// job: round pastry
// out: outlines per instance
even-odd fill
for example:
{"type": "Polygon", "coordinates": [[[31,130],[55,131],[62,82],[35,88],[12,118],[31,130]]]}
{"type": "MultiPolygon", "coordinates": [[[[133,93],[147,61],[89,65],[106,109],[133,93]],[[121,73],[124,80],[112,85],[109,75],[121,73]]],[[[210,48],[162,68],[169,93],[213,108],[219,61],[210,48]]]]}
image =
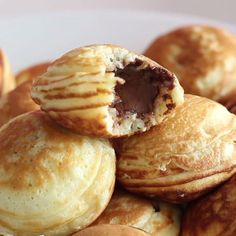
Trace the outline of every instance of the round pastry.
{"type": "Polygon", "coordinates": [[[27,112],[32,111],[39,109],[39,106],[32,100],[31,95],[31,91],[32,83],[31,81],[27,81],[17,87],[12,91],[6,94],[0,98],[0,126],[1,126],[6,123],[13,118],[17,116],[27,112]]]}
{"type": "Polygon", "coordinates": [[[32,96],[36,103],[40,105],[42,110],[46,111],[56,122],[74,131],[84,134],[108,137],[118,137],[148,130],[152,126],[158,124],[178,105],[183,103],[183,91],[174,75],[156,63],[143,56],[137,55],[121,47],[110,45],[92,45],[73,50],[64,55],[49,66],[47,72],[34,81],[32,92],[32,96]]]}
{"type": "Polygon", "coordinates": [[[101,213],[107,205],[113,192],[113,188],[115,179],[115,155],[114,150],[107,140],[83,136],[75,134],[57,125],[44,113],[40,111],[36,111],[18,116],[0,128],[0,233],[21,236],[37,236],[41,235],[54,236],[63,236],[72,234],[92,223],[101,213]]]}
{"type": "Polygon", "coordinates": [[[170,204],[159,201],[151,202],[151,201],[131,194],[120,190],[116,190],[112,197],[110,202],[105,210],[93,224],[117,224],[126,225],[138,228],[145,231],[149,233],[153,236],[178,236],[180,229],[180,218],[181,214],[180,209],[170,204]]]}
{"type": "Polygon", "coordinates": [[[151,235],[145,232],[138,229],[122,225],[114,225],[104,224],[102,225],[98,225],[87,228],[73,235],[74,236],[151,236],[151,235]]]}
{"type": "Polygon", "coordinates": [[[6,56],[2,50],[0,48],[0,97],[5,94],[9,92],[10,90],[14,89],[15,85],[15,80],[11,70],[9,62],[6,56]]]}
{"type": "Polygon", "coordinates": [[[229,93],[236,88],[236,37],[222,29],[208,26],[202,26],[197,26],[183,27],[168,33],[156,39],[148,48],[144,54],[175,73],[184,89],[185,93],[188,93],[207,97],[217,101],[229,93]]]}
{"type": "Polygon", "coordinates": [[[232,114],[223,106],[209,99],[192,95],[186,95],[184,104],[176,109],[171,117],[170,117],[159,126],[153,127],[150,131],[121,140],[120,149],[118,152],[117,177],[124,187],[130,191],[150,196],[156,196],[164,200],[176,203],[187,202],[201,195],[232,176],[236,171],[236,117],[232,114]]]}
{"type": "Polygon", "coordinates": [[[183,223],[182,228],[182,236],[236,236],[236,220],[235,216],[236,206],[236,175],[234,177],[214,191],[214,192],[208,195],[203,197],[197,201],[193,202],[187,209],[185,214],[183,223]]]}
{"type": "Polygon", "coordinates": [[[20,71],[16,76],[15,81],[16,79],[16,84],[17,86],[24,82],[25,81],[29,80],[33,80],[36,77],[46,72],[47,69],[50,64],[49,62],[44,62],[46,63],[42,63],[34,65],[24,69],[25,70],[20,71]]]}

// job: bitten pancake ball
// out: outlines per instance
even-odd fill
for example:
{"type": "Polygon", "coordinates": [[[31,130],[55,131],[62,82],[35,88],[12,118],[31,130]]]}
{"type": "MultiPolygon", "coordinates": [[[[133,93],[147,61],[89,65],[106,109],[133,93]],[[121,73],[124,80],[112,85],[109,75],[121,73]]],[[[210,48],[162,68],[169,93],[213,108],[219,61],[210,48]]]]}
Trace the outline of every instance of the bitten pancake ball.
{"type": "Polygon", "coordinates": [[[118,137],[126,135],[131,135],[137,132],[143,132],[160,123],[179,105],[183,103],[183,90],[174,74],[168,71],[153,61],[143,56],[136,54],[118,46],[108,45],[92,45],[73,50],[64,55],[49,66],[47,72],[34,81],[32,92],[32,96],[36,103],[58,123],[78,133],[98,136],[111,137],[118,137]]]}

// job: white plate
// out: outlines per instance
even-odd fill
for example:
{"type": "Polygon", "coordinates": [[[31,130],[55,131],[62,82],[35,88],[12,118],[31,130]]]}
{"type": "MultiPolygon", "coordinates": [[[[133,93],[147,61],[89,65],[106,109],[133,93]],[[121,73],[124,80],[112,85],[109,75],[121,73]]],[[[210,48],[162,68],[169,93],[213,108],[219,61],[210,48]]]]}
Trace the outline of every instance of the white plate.
{"type": "Polygon", "coordinates": [[[30,15],[19,17],[0,17],[0,47],[4,49],[9,57],[14,71],[17,71],[31,64],[59,57],[60,55],[73,48],[96,43],[109,43],[121,45],[137,52],[141,53],[156,36],[181,25],[202,23],[215,25],[223,27],[236,34],[236,26],[210,20],[188,16],[184,16],[155,12],[111,10],[107,11],[97,11],[81,11],[51,12],[46,14],[34,15],[30,15]]]}

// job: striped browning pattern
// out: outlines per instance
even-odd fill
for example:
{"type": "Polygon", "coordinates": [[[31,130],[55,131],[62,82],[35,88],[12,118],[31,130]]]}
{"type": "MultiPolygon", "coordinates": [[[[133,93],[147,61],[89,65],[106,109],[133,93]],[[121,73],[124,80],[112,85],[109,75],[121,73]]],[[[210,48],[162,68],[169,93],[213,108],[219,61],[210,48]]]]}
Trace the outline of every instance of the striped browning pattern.
{"type": "MultiPolygon", "coordinates": [[[[73,50],[63,56],[51,64],[46,73],[36,79],[33,84],[32,96],[36,103],[54,119],[60,124],[77,132],[85,134],[91,134],[99,136],[119,136],[131,134],[139,130],[144,131],[152,125],[163,119],[170,109],[183,102],[183,91],[174,75],[169,72],[156,63],[142,56],[137,55],[123,48],[117,46],[107,45],[94,45],[73,50]],[[118,99],[115,89],[116,85],[123,85],[126,81],[122,78],[116,76],[117,69],[121,70],[126,66],[137,60],[141,63],[137,66],[139,70],[145,70],[146,67],[156,68],[161,78],[156,79],[159,84],[163,85],[163,89],[157,88],[159,97],[154,99],[153,103],[160,108],[158,112],[154,111],[152,113],[145,123],[141,118],[137,119],[137,114],[131,111],[119,116],[117,110],[112,106],[118,99]],[[168,92],[164,85],[169,83],[168,79],[172,82],[168,92]],[[164,100],[161,95],[165,95],[168,93],[164,100]]],[[[138,94],[139,100],[142,94],[138,94]]]]}
{"type": "Polygon", "coordinates": [[[50,66],[47,73],[38,78],[34,83],[32,94],[34,100],[39,104],[41,104],[42,109],[46,111],[58,121],[62,123],[66,126],[70,126],[75,120],[77,125],[92,133],[93,133],[96,128],[98,133],[106,133],[109,125],[112,125],[107,107],[114,101],[114,88],[119,78],[116,78],[113,72],[112,72],[115,68],[110,61],[103,61],[110,58],[105,57],[106,53],[111,59],[113,54],[112,48],[100,48],[100,50],[96,50],[91,48],[83,48],[81,49],[75,50],[65,55],[50,66]],[[110,72],[107,71],[107,67],[110,67],[110,72]]]}
{"type": "Polygon", "coordinates": [[[122,141],[120,150],[118,150],[119,154],[117,177],[124,187],[131,191],[151,196],[157,196],[165,200],[172,202],[187,202],[201,195],[227,179],[235,173],[236,169],[236,120],[235,116],[231,114],[221,105],[208,99],[191,95],[185,96],[185,103],[181,106],[177,108],[171,117],[162,123],[162,125],[153,127],[150,131],[137,135],[133,136],[122,141]]]}

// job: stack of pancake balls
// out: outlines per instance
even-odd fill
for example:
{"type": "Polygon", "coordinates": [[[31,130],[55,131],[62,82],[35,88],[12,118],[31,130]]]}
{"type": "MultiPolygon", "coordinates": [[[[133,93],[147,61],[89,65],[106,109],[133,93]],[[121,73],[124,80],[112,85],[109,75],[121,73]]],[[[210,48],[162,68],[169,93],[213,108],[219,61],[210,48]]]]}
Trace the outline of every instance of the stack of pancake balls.
{"type": "Polygon", "coordinates": [[[236,236],[236,230],[236,145],[236,103],[236,38],[222,29],[208,26],[195,25],[177,29],[157,38],[141,56],[119,46],[103,44],[80,47],[65,54],[57,60],[40,64],[27,68],[14,76],[5,53],[0,50],[0,235],[5,236],[148,236],[236,236]]]}

